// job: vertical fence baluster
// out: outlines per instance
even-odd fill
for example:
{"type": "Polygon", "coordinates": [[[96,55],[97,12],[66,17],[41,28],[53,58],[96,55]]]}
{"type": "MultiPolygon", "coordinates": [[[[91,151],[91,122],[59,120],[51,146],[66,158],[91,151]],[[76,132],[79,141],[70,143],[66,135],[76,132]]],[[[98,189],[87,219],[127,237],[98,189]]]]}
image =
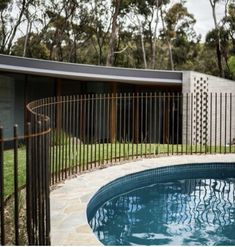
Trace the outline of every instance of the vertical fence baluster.
{"type": "Polygon", "coordinates": [[[42,147],[42,137],[43,136],[39,135],[42,131],[42,123],[40,120],[38,123],[38,142],[37,141],[38,149],[38,168],[37,166],[38,171],[36,175],[38,176],[38,189],[37,193],[38,201],[38,209],[39,229],[39,244],[43,243],[43,223],[44,223],[42,211],[43,209],[43,201],[42,196],[43,192],[42,185],[42,178],[43,180],[42,173],[42,147]]]}
{"type": "Polygon", "coordinates": [[[83,127],[82,129],[83,133],[82,137],[83,135],[83,171],[87,170],[86,169],[86,165],[85,167],[86,161],[86,128],[87,130],[86,122],[87,110],[86,112],[87,108],[87,97],[88,96],[84,95],[83,100],[83,127]]]}
{"type": "Polygon", "coordinates": [[[220,120],[220,127],[219,131],[220,141],[220,145],[219,143],[220,147],[220,155],[222,152],[222,108],[223,102],[222,104],[223,96],[221,92],[220,95],[220,114],[219,112],[220,116],[219,118],[220,120]]]}
{"type": "MultiPolygon", "coordinates": [[[[128,141],[127,146],[128,144],[127,149],[127,158],[129,161],[130,151],[131,133],[130,135],[131,131],[130,133],[131,129],[131,96],[129,92],[128,94],[128,111],[127,116],[128,114],[127,121],[127,143],[128,141]]],[[[134,119],[133,120],[134,122],[134,119]]]]}
{"type": "Polygon", "coordinates": [[[152,99],[153,97],[151,92],[150,94],[150,98],[149,102],[150,100],[149,105],[150,103],[149,112],[149,134],[148,132],[149,138],[149,143],[150,141],[149,146],[149,155],[152,155],[152,144],[151,146],[152,142],[152,134],[153,136],[152,129],[152,113],[153,115],[152,110],[152,99]]]}
{"type": "MultiPolygon", "coordinates": [[[[153,149],[154,147],[153,153],[154,157],[156,154],[156,150],[157,134],[157,104],[156,95],[156,91],[153,96],[154,108],[153,113],[154,111],[153,122],[154,120],[153,127],[154,132],[153,135],[153,142],[154,144],[153,149]]],[[[159,126],[158,127],[159,129],[159,126]]]]}
{"type": "Polygon", "coordinates": [[[144,146],[145,152],[144,156],[147,157],[147,145],[148,137],[147,139],[148,133],[148,127],[147,129],[148,123],[148,94],[146,93],[144,97],[145,97],[145,103],[144,101],[145,105],[145,120],[143,129],[144,129],[143,133],[145,133],[143,138],[144,140],[144,146]]]}
{"type": "Polygon", "coordinates": [[[102,126],[101,128],[102,121],[101,117],[102,118],[101,112],[102,114],[102,94],[100,94],[98,99],[99,105],[99,110],[98,125],[98,164],[100,168],[101,164],[101,147],[100,143],[101,139],[101,132],[102,126]]]}
{"type": "Polygon", "coordinates": [[[199,125],[200,129],[200,154],[202,154],[203,138],[203,125],[204,127],[203,122],[203,94],[201,91],[200,96],[200,103],[201,101],[200,108],[200,127],[199,125]]]}
{"type": "Polygon", "coordinates": [[[225,104],[224,108],[225,112],[225,116],[224,123],[225,121],[224,132],[225,132],[224,135],[225,139],[224,146],[224,152],[226,155],[227,149],[226,151],[227,147],[227,142],[226,144],[227,140],[227,93],[225,93],[225,104]]]}
{"type": "Polygon", "coordinates": [[[135,132],[136,144],[136,158],[138,158],[139,153],[138,148],[139,150],[139,142],[140,138],[139,134],[141,135],[141,133],[139,133],[141,131],[140,126],[140,118],[139,120],[140,115],[139,108],[140,102],[139,93],[137,93],[136,100],[136,128],[135,132]]]}
{"type": "Polygon", "coordinates": [[[106,125],[106,120],[105,122],[106,116],[106,106],[105,102],[106,104],[105,100],[106,96],[105,93],[102,98],[103,107],[102,112],[103,110],[102,119],[102,130],[101,128],[102,132],[102,152],[103,160],[102,164],[105,164],[105,139],[106,133],[105,129],[107,128],[106,125]]]}
{"type": "Polygon", "coordinates": [[[58,177],[63,179],[64,179],[65,163],[65,132],[66,134],[65,129],[65,111],[66,113],[65,107],[65,103],[64,96],[62,96],[61,99],[62,103],[61,104],[62,113],[61,114],[62,118],[61,135],[61,154],[62,158],[61,163],[61,171],[62,171],[60,176],[58,177]]]}
{"type": "Polygon", "coordinates": [[[119,97],[119,131],[118,129],[119,135],[119,162],[121,161],[121,157],[122,155],[121,151],[122,151],[121,145],[122,139],[122,94],[120,94],[119,97]]]}
{"type": "Polygon", "coordinates": [[[58,132],[57,119],[58,115],[57,103],[54,103],[55,102],[57,102],[58,101],[58,97],[54,97],[53,100],[54,102],[53,102],[53,128],[52,126],[53,130],[54,139],[53,146],[53,155],[55,171],[54,172],[56,180],[56,183],[60,181],[60,172],[58,164],[58,132]]]}
{"type": "Polygon", "coordinates": [[[191,108],[190,106],[191,110],[191,125],[190,123],[191,127],[190,133],[191,135],[191,156],[193,152],[193,131],[194,123],[193,119],[194,121],[193,116],[193,102],[194,96],[192,92],[190,95],[191,97],[190,103],[191,101],[191,108]]]}
{"type": "Polygon", "coordinates": [[[117,157],[118,159],[117,154],[118,154],[117,151],[118,131],[119,131],[118,126],[118,95],[116,92],[115,96],[115,100],[114,98],[116,106],[115,113],[115,148],[114,146],[115,152],[115,162],[117,162],[117,157]]]}
{"type": "Polygon", "coordinates": [[[89,146],[90,142],[90,98],[91,100],[90,95],[88,95],[87,102],[87,125],[86,123],[87,127],[87,154],[86,158],[87,156],[86,170],[89,170],[89,163],[90,155],[89,150],[90,150],[89,146]]]}
{"type": "Polygon", "coordinates": [[[163,107],[162,103],[163,99],[161,93],[158,93],[158,143],[157,156],[160,152],[160,148],[161,140],[162,139],[162,145],[163,143],[163,139],[164,138],[160,138],[164,136],[163,127],[164,129],[163,125],[164,121],[163,117],[164,117],[162,113],[162,107],[163,107]]]}
{"type": "MultiPolygon", "coordinates": [[[[47,153],[46,146],[46,134],[44,133],[46,130],[46,115],[44,115],[44,116],[42,120],[42,131],[40,135],[41,135],[41,158],[41,174],[42,178],[40,182],[41,182],[41,187],[42,189],[41,193],[42,199],[42,208],[41,212],[43,221],[42,228],[43,226],[42,233],[42,242],[39,244],[44,245],[46,245],[46,203],[46,186],[45,188],[46,182],[46,171],[45,166],[47,165],[46,160],[46,151],[47,153]],[[42,134],[43,133],[45,134],[42,134]]],[[[46,98],[46,102],[43,108],[44,108],[43,110],[45,111],[45,107],[47,103],[47,99],[46,98]]],[[[43,114],[44,114],[46,113],[44,111],[43,114]]],[[[59,159],[59,155],[57,154],[58,155],[58,159],[59,159]]]]}
{"type": "Polygon", "coordinates": [[[111,116],[110,117],[110,129],[111,127],[110,133],[110,137],[111,151],[110,149],[111,157],[111,163],[113,163],[113,146],[115,145],[116,139],[116,129],[114,129],[116,125],[116,119],[115,119],[114,119],[116,115],[115,104],[115,96],[112,92],[110,100],[110,109],[111,107],[110,112],[111,116]],[[115,120],[115,122],[113,121],[115,120]]]}
{"type": "Polygon", "coordinates": [[[164,91],[163,96],[163,147],[164,151],[163,152],[165,153],[166,135],[166,113],[167,115],[166,110],[166,95],[164,91]]]}
{"type": "Polygon", "coordinates": [[[127,159],[126,158],[126,93],[124,93],[123,98],[123,138],[122,136],[123,140],[123,160],[127,159]]]}
{"type": "Polygon", "coordinates": [[[134,145],[136,137],[135,136],[135,127],[137,124],[136,120],[136,116],[135,111],[137,107],[137,96],[136,98],[134,92],[131,97],[132,97],[132,129],[131,148],[132,153],[131,154],[131,158],[133,161],[134,157],[134,145]],[[136,101],[136,106],[135,103],[135,99],[136,101]]]}
{"type": "Polygon", "coordinates": [[[71,159],[72,161],[72,152],[71,154],[72,146],[72,125],[71,127],[72,123],[72,96],[68,97],[68,115],[69,113],[68,118],[68,170],[69,176],[71,176],[72,164],[71,159]]]}
{"type": "Polygon", "coordinates": [[[210,155],[212,152],[212,132],[213,118],[212,111],[213,97],[211,92],[210,94],[210,155]]]}
{"type": "Polygon", "coordinates": [[[15,124],[13,129],[14,139],[14,221],[15,239],[15,245],[19,245],[19,207],[18,188],[18,126],[16,125],[15,124]]]}
{"type": "Polygon", "coordinates": [[[28,240],[28,244],[31,245],[33,244],[33,240],[32,221],[32,185],[31,187],[32,181],[32,154],[31,156],[32,150],[32,146],[31,127],[31,123],[27,123],[26,132],[26,204],[27,224],[27,230],[28,240]]]}
{"type": "Polygon", "coordinates": [[[80,113],[79,115],[80,117],[79,122],[80,122],[79,126],[80,132],[80,139],[79,156],[79,172],[83,171],[82,159],[83,149],[83,140],[84,142],[83,137],[83,97],[81,94],[79,102],[80,113]]]}
{"type": "Polygon", "coordinates": [[[229,134],[230,132],[230,139],[229,137],[230,142],[229,147],[229,153],[233,152],[232,151],[231,149],[232,145],[232,93],[230,93],[230,122],[229,126],[230,124],[229,130],[230,128],[229,134]]]}
{"type": "Polygon", "coordinates": [[[175,118],[174,120],[175,109],[174,94],[172,94],[171,99],[171,105],[172,103],[171,112],[172,112],[171,115],[172,117],[170,122],[171,124],[171,153],[173,156],[174,152],[174,135],[175,131],[174,128],[174,124],[175,118]]]}
{"type": "Polygon", "coordinates": [[[189,127],[188,129],[189,121],[189,95],[190,94],[186,93],[186,134],[185,139],[186,137],[186,144],[185,142],[186,148],[186,156],[188,153],[188,135],[189,127]]]}
{"type": "Polygon", "coordinates": [[[90,145],[90,156],[91,154],[90,160],[91,164],[90,166],[92,170],[93,168],[93,146],[95,142],[94,141],[94,94],[92,94],[91,97],[91,130],[90,145]]]}
{"type": "Polygon", "coordinates": [[[176,133],[177,131],[177,137],[176,143],[177,153],[178,156],[179,152],[179,134],[180,128],[179,124],[180,118],[180,95],[178,92],[176,96],[177,100],[177,122],[176,120],[177,126],[176,125],[177,130],[176,133]]]}
{"type": "Polygon", "coordinates": [[[197,155],[198,147],[198,135],[199,137],[198,132],[198,113],[200,109],[197,108],[199,108],[197,102],[199,102],[199,93],[197,92],[198,93],[194,93],[196,94],[196,98],[195,103],[196,104],[195,107],[195,142],[196,140],[195,144],[196,144],[195,148],[195,152],[197,155]]]}
{"type": "Polygon", "coordinates": [[[183,122],[182,115],[183,111],[183,107],[185,103],[184,100],[183,94],[182,93],[178,94],[180,95],[180,105],[179,120],[179,124],[181,127],[180,126],[181,131],[180,129],[180,134],[181,140],[180,138],[181,146],[181,155],[185,154],[184,153],[183,137],[183,129],[182,131],[183,122]]]}
{"type": "MultiPolygon", "coordinates": [[[[50,239],[50,233],[51,229],[50,224],[50,185],[51,178],[50,177],[51,172],[50,169],[50,162],[49,164],[50,159],[49,154],[50,156],[49,150],[48,152],[50,145],[50,132],[48,132],[45,137],[45,163],[44,167],[45,175],[45,201],[46,213],[46,217],[45,221],[46,221],[45,233],[46,233],[45,237],[46,237],[45,241],[45,245],[49,245],[51,244],[50,239]]],[[[46,125],[46,130],[49,130],[50,126],[50,123],[49,118],[46,125]]]]}
{"type": "Polygon", "coordinates": [[[97,165],[97,138],[98,134],[97,136],[98,122],[98,96],[96,93],[95,98],[95,136],[94,134],[95,138],[95,151],[94,149],[95,155],[95,168],[97,165]]]}
{"type": "Polygon", "coordinates": [[[76,138],[75,122],[75,96],[74,94],[71,98],[71,114],[72,118],[71,120],[71,124],[72,128],[71,126],[72,143],[72,170],[71,168],[72,174],[75,174],[75,170],[76,162],[75,164],[76,159],[75,154],[76,156],[75,149],[75,144],[76,140],[77,136],[76,138]]]}
{"type": "Polygon", "coordinates": [[[4,149],[3,132],[3,127],[0,126],[0,204],[1,222],[1,245],[5,245],[5,220],[4,213],[5,215],[4,202],[4,166],[4,149]]]}
{"type": "Polygon", "coordinates": [[[167,144],[167,154],[169,157],[170,151],[170,105],[171,95],[169,92],[167,95],[167,140],[166,138],[167,144]]]}
{"type": "Polygon", "coordinates": [[[107,105],[107,110],[106,117],[107,115],[106,122],[107,127],[106,128],[107,132],[106,145],[106,162],[109,163],[110,161],[110,144],[112,144],[110,140],[110,94],[107,94],[107,99],[106,97],[107,105]]]}
{"type": "Polygon", "coordinates": [[[215,154],[217,151],[217,132],[218,134],[217,129],[217,93],[215,93],[215,133],[214,131],[215,135],[215,154]]]}
{"type": "Polygon", "coordinates": [[[78,169],[80,165],[79,160],[80,153],[79,152],[79,148],[81,140],[80,141],[80,137],[79,126],[80,128],[79,121],[79,107],[80,99],[78,94],[76,97],[76,121],[75,125],[76,131],[76,174],[78,173],[78,169]]]}
{"type": "Polygon", "coordinates": [[[143,139],[144,135],[143,133],[144,131],[143,124],[144,114],[143,110],[144,106],[143,101],[144,101],[143,97],[143,93],[141,93],[141,114],[140,116],[141,120],[140,118],[141,123],[139,124],[141,124],[140,128],[141,132],[141,152],[140,150],[141,154],[141,158],[143,155],[143,145],[144,137],[143,139]]]}

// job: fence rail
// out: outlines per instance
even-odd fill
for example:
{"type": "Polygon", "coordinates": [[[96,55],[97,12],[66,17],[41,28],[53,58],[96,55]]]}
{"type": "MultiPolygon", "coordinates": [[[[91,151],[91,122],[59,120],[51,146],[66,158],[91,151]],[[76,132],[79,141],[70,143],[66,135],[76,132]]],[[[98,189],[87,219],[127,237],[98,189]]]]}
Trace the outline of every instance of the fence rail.
{"type": "MultiPolygon", "coordinates": [[[[26,238],[26,243],[37,245],[50,245],[50,215],[49,192],[50,186],[78,173],[127,160],[132,160],[142,157],[152,157],[160,155],[235,153],[235,95],[229,94],[215,94],[209,93],[193,94],[151,93],[145,94],[101,94],[68,96],[48,98],[32,102],[28,105],[28,120],[26,137],[20,138],[17,134],[17,126],[14,127],[14,144],[12,165],[13,177],[11,199],[14,208],[12,218],[14,244],[22,244],[20,234],[24,231],[26,238]],[[26,211],[25,215],[26,223],[22,227],[22,217],[20,209],[20,193],[18,188],[26,182],[26,211]],[[24,181],[20,176],[20,158],[24,153],[26,168],[23,173],[24,181]],[[27,147],[20,153],[19,142],[21,138],[27,147]]],[[[6,200],[6,170],[9,165],[6,160],[4,148],[3,128],[0,128],[0,193],[1,215],[1,244],[5,245],[8,233],[5,212],[8,211],[6,200]]]]}

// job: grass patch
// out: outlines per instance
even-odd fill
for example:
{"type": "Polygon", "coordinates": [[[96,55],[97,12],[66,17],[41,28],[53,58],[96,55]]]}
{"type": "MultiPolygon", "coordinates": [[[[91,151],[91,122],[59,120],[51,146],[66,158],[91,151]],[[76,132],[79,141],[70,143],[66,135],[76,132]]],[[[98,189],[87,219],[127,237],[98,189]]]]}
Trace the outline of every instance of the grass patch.
{"type": "MultiPolygon", "coordinates": [[[[4,196],[5,198],[13,193],[14,189],[14,155],[13,150],[8,150],[4,152],[4,196]]],[[[24,148],[23,146],[18,149],[18,182],[19,188],[25,185],[26,181],[26,153],[25,146],[24,148]]]]}
{"type": "MultiPolygon", "coordinates": [[[[176,154],[217,153],[226,153],[235,152],[235,147],[212,147],[196,145],[181,145],[153,144],[145,143],[141,144],[123,143],[116,143],[112,144],[108,143],[96,144],[82,144],[74,145],[65,141],[65,145],[57,145],[51,146],[51,169],[52,173],[57,173],[62,170],[73,169],[77,166],[79,170],[85,170],[88,168],[88,164],[95,163],[99,165],[111,160],[114,162],[123,159],[131,159],[136,157],[155,156],[161,154],[176,154]]],[[[14,158],[13,154],[13,150],[8,150],[4,152],[4,193],[5,199],[14,192],[14,166],[13,162],[14,158]]],[[[18,150],[18,178],[19,188],[26,184],[26,152],[25,147],[20,147],[18,150]]]]}

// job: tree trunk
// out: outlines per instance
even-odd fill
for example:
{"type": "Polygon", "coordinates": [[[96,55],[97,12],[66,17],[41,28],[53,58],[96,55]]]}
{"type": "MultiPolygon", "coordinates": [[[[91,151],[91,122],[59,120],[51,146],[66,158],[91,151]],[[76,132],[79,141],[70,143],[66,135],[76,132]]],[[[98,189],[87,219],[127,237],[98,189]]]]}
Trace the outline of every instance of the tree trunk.
{"type": "Polygon", "coordinates": [[[144,68],[147,69],[148,65],[147,67],[146,55],[144,43],[143,32],[142,28],[142,24],[140,20],[138,18],[139,23],[139,27],[141,40],[141,45],[143,58],[144,64],[144,68]]]}
{"type": "Polygon", "coordinates": [[[118,25],[117,23],[117,19],[119,14],[120,8],[120,0],[116,0],[115,3],[115,10],[112,19],[112,30],[109,44],[109,48],[107,57],[106,66],[111,66],[113,65],[114,57],[114,50],[116,39],[117,33],[116,35],[118,25]]]}
{"type": "Polygon", "coordinates": [[[220,75],[220,76],[224,78],[224,71],[222,61],[222,52],[221,45],[220,32],[220,28],[219,30],[216,14],[216,9],[215,11],[216,5],[216,1],[214,0],[209,0],[212,8],[212,12],[213,16],[214,24],[216,31],[216,43],[217,41],[216,49],[217,59],[218,67],[220,75]]]}
{"type": "Polygon", "coordinates": [[[168,47],[169,55],[170,66],[171,70],[174,70],[174,63],[173,59],[172,48],[171,41],[169,40],[167,40],[168,47]]]}
{"type": "Polygon", "coordinates": [[[154,41],[153,42],[152,60],[152,69],[155,69],[156,63],[156,53],[157,37],[157,29],[159,21],[159,0],[154,1],[156,2],[157,10],[155,24],[153,36],[154,41]]]}
{"type": "Polygon", "coordinates": [[[26,57],[27,51],[27,49],[29,37],[30,31],[31,33],[32,23],[31,24],[30,20],[28,20],[26,33],[24,45],[23,53],[23,57],[26,57]]]}
{"type": "Polygon", "coordinates": [[[11,36],[9,39],[7,50],[6,49],[7,54],[9,54],[12,46],[13,42],[14,39],[18,28],[21,23],[23,15],[24,15],[25,9],[29,6],[25,6],[29,4],[26,3],[26,0],[23,0],[22,3],[22,5],[20,6],[22,6],[20,11],[19,16],[14,27],[13,28],[11,36]]]}
{"type": "MultiPolygon", "coordinates": [[[[171,39],[170,41],[169,37],[166,36],[166,40],[168,48],[169,58],[169,62],[171,70],[174,70],[174,63],[172,51],[171,39]]],[[[166,33],[166,30],[164,21],[162,9],[161,8],[160,14],[161,12],[161,17],[162,25],[164,33],[166,33]]]]}

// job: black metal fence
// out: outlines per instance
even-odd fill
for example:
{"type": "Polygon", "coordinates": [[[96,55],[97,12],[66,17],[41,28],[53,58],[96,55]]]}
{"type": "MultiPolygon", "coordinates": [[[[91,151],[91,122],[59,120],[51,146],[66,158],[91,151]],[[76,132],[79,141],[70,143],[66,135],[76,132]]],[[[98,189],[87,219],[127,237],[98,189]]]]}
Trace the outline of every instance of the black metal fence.
{"type": "Polygon", "coordinates": [[[14,136],[10,139],[4,139],[4,132],[2,127],[0,127],[0,215],[1,222],[0,227],[1,233],[0,237],[1,245],[50,245],[50,218],[49,195],[50,176],[49,153],[49,137],[50,133],[49,118],[45,116],[35,114],[30,111],[31,118],[31,122],[26,125],[26,136],[18,136],[18,127],[16,124],[13,129],[14,136]],[[13,150],[4,150],[4,144],[11,142],[13,145],[13,150]]]}
{"type": "Polygon", "coordinates": [[[54,98],[48,98],[32,102],[28,106],[28,123],[26,127],[26,135],[22,137],[17,136],[17,126],[14,127],[14,136],[11,140],[15,144],[9,163],[6,156],[8,152],[3,150],[5,142],[2,128],[0,128],[0,184],[1,228],[1,244],[23,244],[50,245],[50,215],[49,192],[50,185],[55,184],[75,174],[112,164],[144,157],[154,157],[160,155],[235,153],[235,123],[234,118],[235,114],[235,99],[233,94],[193,94],[149,93],[147,94],[107,94],[67,96],[54,98]],[[24,139],[25,147],[22,152],[18,142],[24,139]],[[10,168],[12,176],[6,176],[10,168]],[[22,163],[25,168],[22,173],[22,163]],[[26,159],[21,160],[24,154],[26,159]],[[12,180],[10,186],[8,180],[12,180]],[[25,183],[26,187],[22,190],[25,183]],[[9,204],[13,205],[10,209],[9,204]]]}
{"type": "Polygon", "coordinates": [[[29,107],[38,114],[44,114],[50,117],[52,130],[50,144],[51,184],[56,183],[76,173],[127,160],[131,160],[142,157],[152,157],[160,155],[200,154],[229,153],[235,153],[235,123],[234,119],[235,103],[234,94],[210,94],[206,93],[198,94],[149,93],[147,94],[106,94],[68,96],[44,99],[30,104],[29,107]]]}

